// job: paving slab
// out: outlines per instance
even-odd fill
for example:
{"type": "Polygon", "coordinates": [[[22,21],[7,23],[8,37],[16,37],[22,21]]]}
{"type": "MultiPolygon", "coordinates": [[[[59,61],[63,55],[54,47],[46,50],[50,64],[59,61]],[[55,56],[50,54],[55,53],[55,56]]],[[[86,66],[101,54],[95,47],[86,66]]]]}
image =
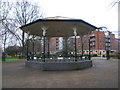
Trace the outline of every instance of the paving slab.
{"type": "Polygon", "coordinates": [[[103,60],[96,58],[98,59],[93,59],[93,67],[81,70],[63,71],[44,71],[28,68],[25,67],[25,60],[16,60],[10,61],[10,60],[3,63],[3,69],[2,67],[3,73],[2,82],[3,88],[118,88],[118,63],[117,61],[107,60],[103,60]]]}

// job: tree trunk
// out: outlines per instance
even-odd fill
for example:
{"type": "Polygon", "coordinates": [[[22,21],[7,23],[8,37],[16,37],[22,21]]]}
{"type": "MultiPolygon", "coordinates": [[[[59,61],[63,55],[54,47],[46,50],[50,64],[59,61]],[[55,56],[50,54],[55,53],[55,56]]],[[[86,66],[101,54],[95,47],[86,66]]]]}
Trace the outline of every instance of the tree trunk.
{"type": "Polygon", "coordinates": [[[22,54],[21,58],[24,58],[25,56],[25,49],[24,40],[24,36],[25,34],[23,30],[22,35],[22,54]]]}
{"type": "Polygon", "coordinates": [[[2,61],[3,61],[7,60],[5,59],[6,55],[5,44],[6,46],[7,35],[6,37],[7,33],[5,33],[4,45],[3,49],[4,47],[4,52],[2,54],[2,61]]]}
{"type": "Polygon", "coordinates": [[[3,52],[2,55],[2,61],[5,61],[5,52],[3,52]]]}

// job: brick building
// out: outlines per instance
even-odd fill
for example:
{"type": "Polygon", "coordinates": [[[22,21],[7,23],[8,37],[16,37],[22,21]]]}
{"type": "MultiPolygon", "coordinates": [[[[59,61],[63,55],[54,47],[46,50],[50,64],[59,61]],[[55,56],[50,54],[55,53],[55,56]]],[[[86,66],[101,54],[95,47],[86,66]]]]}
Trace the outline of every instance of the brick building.
{"type": "Polygon", "coordinates": [[[58,50],[59,52],[59,43],[60,41],[58,37],[54,37],[50,38],[50,53],[53,54],[57,52],[58,50]]]}
{"type": "MultiPolygon", "coordinates": [[[[80,37],[79,35],[76,40],[77,44],[76,42],[77,52],[79,54],[81,54],[83,50],[83,54],[88,54],[89,52],[89,37],[90,39],[90,48],[91,54],[96,54],[100,56],[101,55],[106,55],[106,50],[110,50],[110,53],[112,53],[116,52],[116,43],[115,45],[116,41],[115,34],[109,33],[108,35],[106,32],[102,31],[97,31],[97,30],[90,33],[92,34],[88,35],[89,34],[80,37]]],[[[69,37],[67,41],[68,46],[72,48],[73,48],[73,52],[74,52],[75,38],[73,37],[69,37]]],[[[63,46],[65,46],[64,44],[63,46]]]]}
{"type": "Polygon", "coordinates": [[[116,51],[119,52],[120,52],[120,39],[116,38],[115,42],[116,40],[115,47],[116,51]]]}
{"type": "MultiPolygon", "coordinates": [[[[77,53],[80,54],[81,54],[83,50],[83,54],[88,54],[89,52],[89,37],[90,39],[90,48],[91,54],[104,55],[106,55],[106,50],[110,50],[112,54],[113,53],[117,51],[119,47],[118,48],[118,43],[120,40],[115,38],[115,34],[109,33],[111,34],[107,34],[103,31],[92,31],[90,35],[86,34],[88,35],[81,36],[77,36],[76,41],[77,53]]],[[[67,48],[70,49],[70,47],[72,51],[70,51],[74,53],[75,45],[75,39],[73,35],[72,37],[68,37],[67,41],[65,41],[65,39],[61,37],[54,37],[50,38],[49,43],[49,45],[50,53],[53,54],[61,50],[62,50],[63,47],[66,47],[65,43],[67,42],[67,48]]],[[[48,41],[46,38],[46,53],[48,50],[48,41]]],[[[39,44],[38,46],[36,43],[35,48],[38,47],[37,48],[38,49],[39,44]]],[[[40,51],[38,50],[37,50],[35,49],[35,51],[40,51]]],[[[40,42],[39,40],[36,41],[40,42]]]]}
{"type": "Polygon", "coordinates": [[[88,53],[89,51],[88,52],[89,44],[89,39],[88,39],[90,36],[90,49],[92,54],[102,55],[106,55],[106,50],[110,50],[111,52],[112,53],[116,51],[115,45],[116,41],[115,43],[116,38],[115,40],[115,34],[109,33],[110,34],[106,34],[106,32],[102,31],[92,31],[90,35],[84,35],[83,38],[83,47],[84,53],[88,53]]]}

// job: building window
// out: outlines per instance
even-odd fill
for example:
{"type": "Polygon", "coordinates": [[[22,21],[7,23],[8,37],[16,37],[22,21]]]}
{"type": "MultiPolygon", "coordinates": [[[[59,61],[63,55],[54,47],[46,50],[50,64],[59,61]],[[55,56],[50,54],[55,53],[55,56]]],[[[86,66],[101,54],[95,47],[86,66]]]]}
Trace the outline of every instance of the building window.
{"type": "Polygon", "coordinates": [[[86,35],[83,36],[86,37],[86,35]]]}
{"type": "Polygon", "coordinates": [[[114,53],[114,51],[111,51],[111,53],[114,53]]]}

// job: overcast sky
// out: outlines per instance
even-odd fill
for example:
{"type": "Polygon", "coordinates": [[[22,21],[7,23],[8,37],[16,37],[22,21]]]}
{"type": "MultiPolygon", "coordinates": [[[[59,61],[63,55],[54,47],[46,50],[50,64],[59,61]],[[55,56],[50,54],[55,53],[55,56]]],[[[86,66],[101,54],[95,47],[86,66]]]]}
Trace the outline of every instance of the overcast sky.
{"type": "MultiPolygon", "coordinates": [[[[60,16],[73,18],[77,19],[81,19],[95,26],[99,27],[104,26],[108,28],[108,30],[113,32],[114,34],[116,30],[116,33],[118,33],[118,7],[117,3],[113,8],[111,4],[111,3],[116,1],[118,0],[30,0],[28,1],[35,2],[41,7],[44,17],[49,17],[60,16]]],[[[16,0],[11,0],[14,1],[16,0]]]]}
{"type": "Polygon", "coordinates": [[[73,18],[80,19],[84,20],[98,27],[104,26],[108,28],[109,31],[118,31],[118,10],[117,3],[113,8],[112,5],[109,5],[114,1],[118,1],[116,0],[33,0],[36,2],[40,5],[44,14],[44,17],[49,17],[60,16],[73,18]]]}

